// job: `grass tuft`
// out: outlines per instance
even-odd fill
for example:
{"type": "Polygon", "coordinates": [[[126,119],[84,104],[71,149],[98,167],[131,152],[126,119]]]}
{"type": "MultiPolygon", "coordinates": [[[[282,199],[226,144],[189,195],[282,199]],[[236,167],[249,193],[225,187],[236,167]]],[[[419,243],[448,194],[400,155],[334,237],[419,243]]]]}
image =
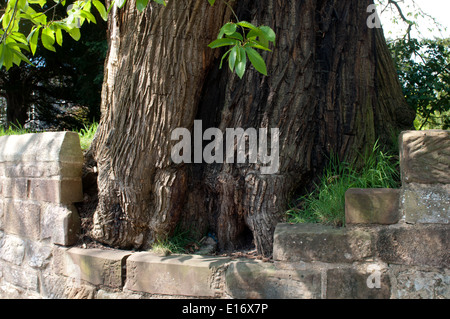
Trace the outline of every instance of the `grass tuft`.
{"type": "Polygon", "coordinates": [[[87,150],[90,146],[92,142],[98,127],[98,123],[93,123],[88,125],[84,125],[84,128],[83,128],[77,132],[79,136],[80,140],[80,143],[82,150],[87,150]]]}
{"type": "Polygon", "coordinates": [[[22,126],[18,125],[13,125],[11,126],[7,127],[9,128],[0,127],[0,136],[15,135],[20,135],[30,133],[32,133],[32,131],[24,128],[22,126]]]}
{"type": "Polygon", "coordinates": [[[177,226],[173,233],[170,237],[163,239],[158,239],[152,246],[152,251],[158,254],[168,255],[171,254],[183,254],[190,253],[199,247],[199,244],[196,239],[192,236],[192,232],[189,230],[183,230],[177,226]]]}
{"type": "Polygon", "coordinates": [[[388,154],[380,150],[378,143],[375,143],[373,149],[363,157],[364,161],[363,169],[357,170],[345,162],[339,160],[336,156],[332,156],[327,167],[325,169],[322,177],[314,191],[298,199],[298,205],[289,209],[286,213],[288,222],[293,223],[318,223],[327,224],[335,226],[345,226],[345,192],[350,188],[396,188],[400,186],[400,178],[398,169],[399,163],[397,157],[388,154]]]}

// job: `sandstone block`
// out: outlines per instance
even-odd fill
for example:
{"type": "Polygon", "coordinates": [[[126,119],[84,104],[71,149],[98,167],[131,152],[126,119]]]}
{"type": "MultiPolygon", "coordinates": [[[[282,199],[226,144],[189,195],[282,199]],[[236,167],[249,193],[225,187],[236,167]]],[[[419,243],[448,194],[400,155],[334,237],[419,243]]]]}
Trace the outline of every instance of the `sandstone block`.
{"type": "Polygon", "coordinates": [[[149,253],[136,253],[127,258],[127,278],[125,288],[131,291],[144,292],[156,294],[171,295],[206,297],[214,297],[217,291],[215,286],[217,269],[229,261],[227,258],[210,257],[195,255],[174,255],[162,257],[149,253]]]}
{"type": "Polygon", "coordinates": [[[71,248],[66,251],[62,269],[64,275],[65,275],[79,281],[85,281],[93,285],[102,285],[112,287],[122,287],[125,273],[125,259],[132,253],[128,251],[113,250],[89,249],[71,248]]]}
{"type": "Polygon", "coordinates": [[[74,132],[46,132],[44,133],[34,133],[19,135],[4,136],[0,137],[0,162],[12,162],[10,163],[27,162],[33,163],[40,162],[56,162],[83,163],[83,156],[80,145],[78,134],[74,132]]]}
{"type": "Polygon", "coordinates": [[[405,183],[411,183],[432,184],[437,183],[450,184],[450,131],[436,130],[431,130],[427,131],[410,131],[402,132],[399,138],[400,146],[400,161],[402,181],[405,183]]]}
{"type": "Polygon", "coordinates": [[[27,199],[27,187],[29,182],[24,178],[3,178],[3,183],[2,190],[3,196],[4,198],[27,199]]]}
{"type": "Polygon", "coordinates": [[[20,266],[24,260],[25,252],[25,242],[20,238],[13,235],[4,235],[0,240],[0,259],[2,259],[13,264],[20,266]]]}
{"type": "Polygon", "coordinates": [[[402,209],[406,222],[414,224],[419,223],[427,223],[450,224],[450,184],[445,185],[439,184],[422,184],[410,183],[405,186],[402,192],[402,209]]]}
{"type": "Polygon", "coordinates": [[[311,269],[305,270],[294,270],[278,269],[271,263],[266,263],[247,260],[243,261],[232,262],[226,272],[226,287],[228,294],[234,298],[241,299],[255,299],[259,298],[266,299],[317,299],[321,297],[321,276],[320,271],[311,269]]]}
{"type": "Polygon", "coordinates": [[[346,224],[394,224],[398,222],[400,218],[399,202],[400,198],[400,189],[349,189],[345,195],[345,216],[346,224]]]}
{"type": "Polygon", "coordinates": [[[413,267],[409,267],[407,268],[402,266],[400,267],[390,267],[392,268],[391,272],[393,277],[395,277],[396,287],[393,298],[400,299],[450,299],[450,271],[441,269],[441,270],[428,271],[417,269],[413,267]]]}
{"type": "Polygon", "coordinates": [[[4,216],[4,202],[1,198],[0,200],[0,230],[3,230],[4,216]]]}
{"type": "Polygon", "coordinates": [[[64,203],[69,204],[77,202],[81,202],[83,199],[82,183],[81,179],[68,180],[66,179],[61,180],[57,179],[32,179],[28,181],[28,194],[30,199],[48,202],[59,203],[64,203]]]}
{"type": "Polygon", "coordinates": [[[35,269],[45,269],[48,264],[49,264],[52,257],[52,249],[51,245],[40,242],[34,241],[26,241],[26,264],[31,267],[35,269]]]}
{"type": "Polygon", "coordinates": [[[59,245],[67,246],[75,244],[78,238],[80,231],[81,224],[79,215],[76,208],[72,205],[67,206],[63,205],[46,204],[42,214],[41,227],[41,239],[51,238],[52,242],[59,245]]]}
{"type": "Polygon", "coordinates": [[[70,178],[80,178],[82,171],[82,162],[54,162],[46,161],[46,159],[42,159],[42,162],[23,162],[7,163],[3,165],[5,177],[10,178],[70,178]]]}
{"type": "Polygon", "coordinates": [[[274,260],[295,262],[298,261],[308,262],[317,261],[335,263],[349,263],[360,260],[373,255],[372,235],[366,231],[357,229],[335,228],[318,224],[278,224],[275,230],[273,256],[274,260]]]}
{"type": "Polygon", "coordinates": [[[449,268],[450,264],[450,234],[448,225],[422,225],[418,224],[413,226],[398,227],[394,228],[390,227],[383,228],[378,231],[376,243],[376,251],[381,260],[389,264],[427,266],[442,268],[449,268]]]}
{"type": "Polygon", "coordinates": [[[38,202],[23,200],[5,200],[4,221],[3,219],[4,225],[3,227],[6,233],[17,235],[34,240],[40,240],[40,222],[41,208],[38,202]]]}
{"type": "Polygon", "coordinates": [[[380,270],[376,270],[352,268],[335,268],[327,271],[327,299],[389,299],[391,287],[390,280],[385,271],[380,270]]]}
{"type": "Polygon", "coordinates": [[[24,289],[35,291],[38,291],[39,287],[39,272],[33,269],[10,264],[6,265],[0,262],[0,272],[2,276],[3,281],[24,289]]]}

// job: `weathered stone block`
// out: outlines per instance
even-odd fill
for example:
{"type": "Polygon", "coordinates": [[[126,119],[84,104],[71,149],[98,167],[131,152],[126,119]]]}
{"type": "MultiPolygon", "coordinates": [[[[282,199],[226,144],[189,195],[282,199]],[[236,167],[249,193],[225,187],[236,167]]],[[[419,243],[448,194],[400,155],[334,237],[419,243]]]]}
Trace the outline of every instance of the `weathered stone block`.
{"type": "Polygon", "coordinates": [[[46,299],[62,299],[66,297],[64,293],[69,280],[70,282],[72,279],[62,276],[56,275],[50,272],[42,272],[40,279],[40,293],[42,297],[46,299]]]}
{"type": "Polygon", "coordinates": [[[6,198],[27,199],[27,187],[29,183],[28,179],[22,178],[3,178],[3,188],[2,186],[3,197],[6,198]]]}
{"type": "Polygon", "coordinates": [[[72,205],[67,206],[63,205],[46,204],[43,210],[41,222],[41,239],[51,238],[52,242],[59,245],[67,246],[75,244],[78,238],[80,232],[81,224],[80,218],[76,208],[72,205]]]}
{"type": "Polygon", "coordinates": [[[0,240],[0,258],[6,261],[19,266],[22,264],[25,254],[25,242],[20,238],[13,235],[4,235],[0,240]]]}
{"type": "Polygon", "coordinates": [[[195,255],[175,255],[163,257],[155,255],[151,253],[136,253],[127,258],[127,277],[125,289],[132,291],[144,292],[156,294],[189,296],[204,297],[214,297],[217,291],[215,284],[218,269],[230,260],[226,258],[217,258],[195,255]]]}
{"type": "Polygon", "coordinates": [[[83,163],[83,156],[80,145],[78,133],[72,132],[46,132],[44,133],[35,133],[19,135],[4,136],[0,137],[0,162],[9,162],[13,163],[26,162],[36,163],[37,162],[56,162],[83,163]]]}
{"type": "Polygon", "coordinates": [[[337,269],[331,269],[327,271],[327,291],[326,295],[327,299],[390,299],[390,288],[391,286],[389,277],[385,272],[380,270],[374,271],[368,271],[360,269],[350,268],[341,268],[337,269]]]}
{"type": "Polygon", "coordinates": [[[82,183],[81,179],[70,180],[64,179],[65,180],[47,179],[32,179],[27,181],[29,182],[28,190],[29,198],[35,200],[57,203],[64,203],[68,204],[77,202],[81,202],[83,199],[82,183]]]}
{"type": "Polygon", "coordinates": [[[76,280],[80,280],[88,282],[94,285],[102,285],[112,287],[122,287],[125,271],[125,259],[132,253],[128,251],[114,250],[88,249],[71,248],[66,251],[66,255],[62,267],[63,274],[76,280]]]}
{"type": "Polygon", "coordinates": [[[25,260],[27,265],[35,269],[45,269],[50,262],[52,255],[52,249],[51,245],[40,242],[34,241],[27,241],[25,247],[26,245],[26,258],[25,260]]]}
{"type": "Polygon", "coordinates": [[[0,199],[0,230],[3,230],[4,218],[4,203],[3,199],[0,199]]]}
{"type": "Polygon", "coordinates": [[[412,224],[419,223],[431,223],[450,224],[450,184],[445,185],[439,184],[435,184],[431,185],[427,184],[420,184],[410,183],[405,186],[402,192],[402,210],[405,217],[405,221],[412,224]]]}
{"type": "Polygon", "coordinates": [[[372,244],[372,236],[368,231],[357,229],[335,228],[328,226],[317,224],[278,224],[275,230],[274,239],[273,259],[281,261],[292,261],[290,262],[302,261],[306,262],[317,261],[335,263],[349,263],[360,260],[373,255],[372,244]]]}
{"type": "Polygon", "coordinates": [[[410,131],[402,132],[399,138],[400,146],[400,161],[402,181],[405,183],[411,183],[432,184],[437,183],[450,184],[450,131],[433,130],[427,131],[410,131]]]}
{"type": "Polygon", "coordinates": [[[40,220],[41,208],[38,202],[23,200],[5,200],[4,223],[4,229],[6,233],[13,234],[34,240],[40,240],[40,220]]]}
{"type": "Polygon", "coordinates": [[[417,269],[413,267],[391,267],[391,276],[395,278],[396,287],[393,290],[394,293],[393,298],[400,299],[450,299],[450,271],[441,269],[441,270],[428,271],[417,269]]]}
{"type": "Polygon", "coordinates": [[[400,189],[349,189],[345,195],[345,216],[346,224],[394,224],[398,222],[400,218],[400,211],[399,207],[400,193],[400,189]]]}
{"type": "Polygon", "coordinates": [[[376,246],[377,253],[382,261],[392,264],[426,266],[431,266],[441,268],[449,268],[450,264],[450,233],[448,225],[417,225],[412,226],[398,227],[388,227],[380,229],[377,235],[376,246]]]}
{"type": "Polygon", "coordinates": [[[294,270],[278,269],[271,263],[266,263],[255,261],[245,260],[247,261],[239,261],[231,263],[227,269],[226,274],[226,285],[227,293],[234,298],[243,299],[254,299],[258,298],[269,299],[317,299],[321,297],[321,276],[320,271],[311,269],[309,270],[294,270]]]}
{"type": "Polygon", "coordinates": [[[0,263],[0,272],[2,275],[2,279],[7,282],[18,287],[34,291],[38,291],[39,287],[39,276],[37,271],[33,269],[14,265],[9,264],[7,265],[0,263]]]}

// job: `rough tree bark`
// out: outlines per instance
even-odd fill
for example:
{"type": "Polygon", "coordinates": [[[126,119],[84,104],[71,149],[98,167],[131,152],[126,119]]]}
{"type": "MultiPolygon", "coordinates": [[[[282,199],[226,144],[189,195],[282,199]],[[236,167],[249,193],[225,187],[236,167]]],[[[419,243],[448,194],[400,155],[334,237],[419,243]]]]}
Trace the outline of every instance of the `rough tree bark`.
{"type": "Polygon", "coordinates": [[[366,8],[374,1],[303,0],[263,1],[239,0],[235,5],[239,18],[260,25],[270,25],[278,35],[275,51],[264,55],[269,71],[268,78],[250,69],[241,81],[226,68],[219,70],[220,52],[208,49],[206,45],[215,38],[220,27],[231,18],[225,4],[219,2],[212,8],[203,0],[171,0],[165,8],[152,4],[140,15],[131,0],[124,9],[117,10],[109,23],[110,43],[103,90],[102,119],[94,146],[99,172],[98,180],[99,202],[94,217],[94,237],[103,243],[124,248],[146,248],[157,238],[171,233],[176,225],[201,232],[216,231],[221,249],[236,249],[252,238],[260,254],[271,255],[273,231],[293,193],[311,182],[321,172],[331,151],[354,162],[358,153],[371,146],[377,138],[388,144],[401,129],[411,127],[414,116],[403,99],[401,89],[381,30],[368,28],[366,8]],[[192,129],[195,118],[203,121],[203,128],[274,128],[280,128],[280,168],[277,174],[262,175],[255,164],[175,164],[170,160],[171,147],[170,134],[177,126],[192,129]]]}

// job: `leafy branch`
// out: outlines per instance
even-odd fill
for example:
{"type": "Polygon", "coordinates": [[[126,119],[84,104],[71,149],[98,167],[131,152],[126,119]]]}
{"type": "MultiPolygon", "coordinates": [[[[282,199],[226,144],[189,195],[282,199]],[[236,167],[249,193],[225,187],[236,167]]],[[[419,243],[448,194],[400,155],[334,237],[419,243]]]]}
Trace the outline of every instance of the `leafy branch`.
{"type": "MultiPolygon", "coordinates": [[[[63,41],[63,31],[69,34],[76,42],[81,38],[80,28],[85,22],[96,23],[96,19],[92,13],[92,8],[95,7],[102,19],[106,21],[112,6],[123,8],[127,0],[115,0],[107,10],[100,0],[77,0],[67,7],[67,16],[59,20],[54,20],[54,15],[50,21],[47,14],[58,6],[66,7],[66,0],[52,0],[54,5],[49,5],[50,0],[8,0],[5,11],[0,19],[1,24],[0,35],[0,69],[3,65],[7,70],[15,64],[20,65],[21,61],[32,64],[23,52],[29,52],[34,56],[39,43],[39,39],[44,48],[51,51],[56,51],[55,43],[62,47],[63,41]],[[19,24],[26,19],[32,25],[30,31],[27,36],[19,30],[19,24]]],[[[270,51],[269,42],[275,43],[275,33],[270,27],[264,26],[257,27],[248,22],[240,21],[230,4],[224,0],[222,0],[231,10],[237,22],[229,22],[220,29],[218,38],[208,46],[213,49],[225,46],[233,46],[223,55],[222,62],[228,57],[228,65],[241,79],[246,71],[247,58],[259,73],[267,75],[267,67],[262,57],[255,49],[270,51]]],[[[136,9],[141,12],[148,6],[150,0],[136,0],[136,9]]],[[[166,6],[166,0],[151,0],[159,4],[166,6]]],[[[208,0],[209,5],[213,6],[217,0],[208,0]]]]}
{"type": "MultiPolygon", "coordinates": [[[[231,71],[234,72],[242,79],[245,72],[248,59],[256,70],[262,74],[267,75],[267,69],[265,61],[255,49],[259,49],[270,52],[269,45],[270,41],[275,45],[276,36],[274,31],[269,26],[263,26],[257,27],[250,23],[245,21],[240,21],[233,9],[226,1],[223,1],[231,10],[237,21],[238,22],[227,22],[220,30],[217,39],[210,43],[209,47],[213,49],[224,47],[231,47],[222,57],[220,67],[221,69],[225,59],[228,58],[228,64],[231,71]],[[241,31],[242,33],[238,31],[238,26],[241,31]]],[[[211,5],[214,5],[215,0],[208,0],[211,5]]]]}

